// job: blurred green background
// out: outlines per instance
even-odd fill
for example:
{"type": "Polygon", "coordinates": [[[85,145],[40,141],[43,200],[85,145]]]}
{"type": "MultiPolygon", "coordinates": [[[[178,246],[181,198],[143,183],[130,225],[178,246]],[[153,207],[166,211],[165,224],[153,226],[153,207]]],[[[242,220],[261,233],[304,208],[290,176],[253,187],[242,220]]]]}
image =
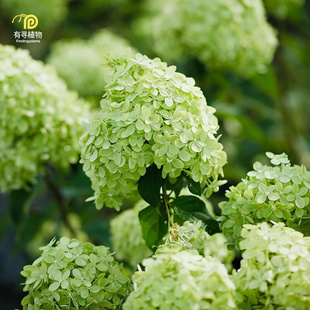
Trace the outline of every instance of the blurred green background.
{"type": "MultiPolygon", "coordinates": [[[[196,56],[184,53],[175,63],[178,71],[194,78],[206,96],[208,104],[216,108],[220,127],[221,141],[228,156],[228,163],[224,170],[228,183],[210,198],[216,209],[217,203],[224,199],[225,190],[240,181],[252,167],[256,160],[264,160],[264,152],[269,151],[276,153],[287,152],[292,163],[303,164],[309,169],[310,163],[310,1],[286,9],[280,8],[284,1],[266,1],[267,15],[268,22],[275,28],[279,42],[274,58],[266,73],[253,75],[244,77],[229,70],[206,68],[196,56]]],[[[151,42],[137,30],[141,18],[148,19],[145,0],[58,0],[52,1],[32,0],[0,0],[0,43],[14,45],[21,48],[29,49],[33,58],[54,64],[69,86],[79,92],[80,96],[91,102],[94,108],[99,106],[100,97],[103,92],[105,72],[100,71],[100,55],[106,52],[127,53],[126,48],[130,46],[135,50],[152,57],[158,56],[151,42]],[[42,31],[41,44],[15,44],[14,33],[20,25],[12,24],[13,17],[20,13],[35,14],[39,20],[38,30],[42,31]],[[109,33],[101,42],[98,38],[98,30],[108,29],[109,33]],[[74,48],[82,53],[71,54],[74,48]]],[[[52,167],[47,167],[49,179],[38,174],[38,182],[29,191],[21,190],[0,195],[0,310],[18,308],[23,297],[20,272],[23,266],[32,262],[39,252],[38,247],[46,243],[54,236],[69,235],[98,244],[110,245],[109,222],[117,213],[110,209],[96,210],[92,202],[84,202],[92,193],[88,178],[83,174],[82,167],[78,164],[71,167],[70,171],[59,171],[52,167]]],[[[124,208],[132,207],[133,201],[125,201],[124,208]]]]}

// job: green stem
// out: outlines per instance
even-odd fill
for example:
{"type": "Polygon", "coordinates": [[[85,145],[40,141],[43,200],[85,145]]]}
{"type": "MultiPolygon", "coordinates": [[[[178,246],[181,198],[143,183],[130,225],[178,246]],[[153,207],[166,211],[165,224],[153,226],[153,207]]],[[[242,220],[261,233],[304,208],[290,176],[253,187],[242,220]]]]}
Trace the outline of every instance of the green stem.
{"type": "Polygon", "coordinates": [[[171,220],[170,208],[169,203],[168,201],[169,197],[167,193],[166,183],[164,178],[162,181],[162,189],[163,193],[162,194],[163,202],[165,209],[166,213],[166,217],[168,226],[168,228],[170,227],[172,223],[171,220]]]}

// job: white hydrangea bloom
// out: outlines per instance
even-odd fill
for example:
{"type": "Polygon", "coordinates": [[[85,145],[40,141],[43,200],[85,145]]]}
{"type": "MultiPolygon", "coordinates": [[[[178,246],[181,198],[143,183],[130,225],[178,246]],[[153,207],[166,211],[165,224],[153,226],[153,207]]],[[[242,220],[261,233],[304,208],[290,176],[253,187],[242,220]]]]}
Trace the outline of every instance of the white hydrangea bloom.
{"type": "Polygon", "coordinates": [[[161,309],[165,310],[174,309],[187,309],[198,310],[207,309],[222,310],[235,309],[235,304],[234,300],[235,292],[235,287],[233,283],[229,278],[225,266],[210,257],[204,258],[195,251],[184,250],[173,254],[159,254],[151,258],[144,260],[145,271],[138,271],[133,275],[134,291],[130,293],[123,307],[124,310],[155,309],[161,309]]]}
{"type": "Polygon", "coordinates": [[[140,177],[145,174],[146,168],[155,163],[158,168],[162,168],[162,177],[178,177],[183,170],[188,173],[194,181],[199,182],[204,185],[217,181],[218,175],[222,173],[222,168],[226,161],[226,153],[222,150],[222,146],[215,135],[218,128],[217,119],[214,115],[215,109],[207,105],[205,97],[192,78],[186,78],[183,74],[175,72],[176,66],[169,67],[158,59],[152,60],[138,53],[134,58],[125,58],[107,59],[107,66],[111,71],[111,82],[106,86],[104,96],[101,102],[101,110],[89,123],[81,140],[82,150],[82,161],[84,170],[91,180],[97,208],[101,208],[105,204],[110,207],[118,208],[124,197],[133,192],[140,177]]]}
{"type": "Polygon", "coordinates": [[[29,182],[33,183],[38,172],[44,172],[44,166],[48,161],[59,167],[64,168],[77,161],[80,150],[78,141],[82,131],[81,122],[88,116],[88,107],[83,103],[78,101],[77,94],[67,90],[66,86],[58,77],[52,68],[32,59],[27,50],[17,49],[11,46],[0,45],[0,155],[0,189],[4,191],[21,188],[29,182]]]}
{"type": "Polygon", "coordinates": [[[152,45],[159,56],[168,61],[177,61],[184,55],[191,55],[197,58],[208,67],[234,71],[246,75],[255,72],[264,72],[267,66],[272,60],[277,44],[277,39],[274,31],[266,20],[264,8],[261,0],[215,0],[211,1],[199,0],[194,1],[188,0],[161,0],[156,2],[149,0],[146,4],[146,10],[148,14],[137,27],[147,36],[152,36],[152,45]]]}
{"type": "Polygon", "coordinates": [[[253,171],[248,172],[247,177],[240,182],[237,186],[231,186],[225,196],[230,200],[219,203],[222,212],[220,218],[222,231],[225,233],[230,243],[234,243],[238,248],[238,242],[240,238],[240,233],[243,225],[248,223],[253,224],[260,222],[281,221],[298,230],[304,229],[299,220],[310,216],[310,172],[303,166],[296,165],[292,166],[286,154],[275,155],[270,152],[265,153],[274,166],[263,165],[262,163],[256,162],[253,167],[253,171]]]}
{"type": "Polygon", "coordinates": [[[240,243],[240,247],[243,251],[240,269],[233,277],[237,290],[237,299],[239,304],[242,309],[252,309],[255,305],[260,309],[292,309],[305,310],[309,309],[310,299],[310,238],[290,228],[285,227],[284,223],[275,223],[271,226],[265,222],[255,225],[245,224],[241,234],[243,239],[240,243]]]}

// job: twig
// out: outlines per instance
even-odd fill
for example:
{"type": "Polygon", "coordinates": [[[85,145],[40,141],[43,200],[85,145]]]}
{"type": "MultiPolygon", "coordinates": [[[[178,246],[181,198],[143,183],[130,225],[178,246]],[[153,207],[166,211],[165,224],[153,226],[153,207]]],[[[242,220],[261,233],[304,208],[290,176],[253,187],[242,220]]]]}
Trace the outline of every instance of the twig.
{"type": "Polygon", "coordinates": [[[76,232],[74,228],[72,226],[68,218],[66,205],[64,200],[59,189],[53,180],[51,175],[49,169],[46,169],[46,172],[45,177],[46,183],[54,198],[57,204],[60,214],[65,225],[69,230],[74,238],[75,236],[76,238],[76,232]]]}

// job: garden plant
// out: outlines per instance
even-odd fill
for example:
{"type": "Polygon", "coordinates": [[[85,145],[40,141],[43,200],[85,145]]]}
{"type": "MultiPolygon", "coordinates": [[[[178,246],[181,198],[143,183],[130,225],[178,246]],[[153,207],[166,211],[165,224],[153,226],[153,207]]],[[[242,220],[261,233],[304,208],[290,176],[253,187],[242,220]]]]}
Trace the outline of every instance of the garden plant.
{"type": "MultiPolygon", "coordinates": [[[[23,259],[18,271],[22,290],[12,307],[27,310],[93,310],[114,309],[118,310],[229,309],[305,310],[310,308],[310,170],[310,142],[308,117],[310,109],[308,105],[310,74],[304,63],[309,64],[309,35],[301,24],[306,23],[310,28],[309,7],[304,1],[248,0],[180,1],[119,0],[114,2],[79,2],[58,1],[48,10],[38,4],[36,11],[46,36],[39,48],[18,46],[7,37],[0,44],[0,250],[4,247],[1,240],[14,235],[12,252],[23,259]],[[78,22],[88,22],[88,29],[79,26],[78,22]]],[[[19,26],[7,22],[5,14],[17,14],[31,6],[29,1],[1,2],[4,28],[19,26]]]]}

